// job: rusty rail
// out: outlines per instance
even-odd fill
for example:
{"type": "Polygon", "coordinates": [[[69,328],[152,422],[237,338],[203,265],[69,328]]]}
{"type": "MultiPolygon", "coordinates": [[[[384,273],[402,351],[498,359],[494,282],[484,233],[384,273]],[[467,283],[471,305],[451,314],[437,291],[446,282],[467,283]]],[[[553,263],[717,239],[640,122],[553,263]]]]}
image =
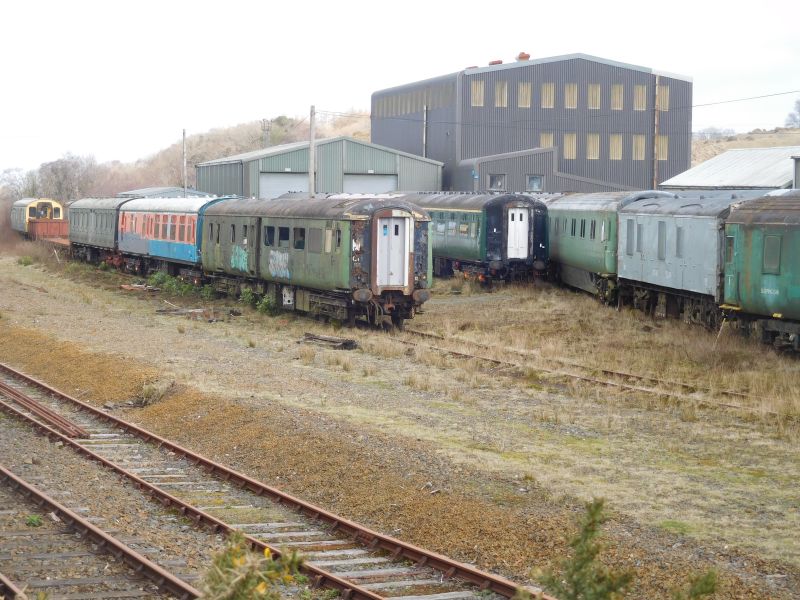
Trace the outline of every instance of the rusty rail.
{"type": "Polygon", "coordinates": [[[84,429],[32,398],[20,392],[4,382],[0,381],[0,394],[5,395],[34,414],[72,438],[85,438],[89,437],[89,433],[84,429]]]}
{"type": "MultiPolygon", "coordinates": [[[[547,367],[537,366],[530,368],[554,375],[594,384],[667,397],[682,401],[686,401],[702,405],[731,409],[755,415],[766,415],[777,418],[791,419],[792,417],[769,410],[760,410],[742,405],[695,397],[683,393],[599,378],[547,367]]],[[[604,369],[598,369],[555,358],[551,360],[567,365],[591,371],[599,371],[604,374],[625,378],[637,379],[644,381],[681,386],[686,389],[714,393],[711,389],[684,383],[604,369]]],[[[423,345],[407,340],[395,338],[398,342],[406,345],[423,347],[460,358],[477,360],[503,366],[519,369],[529,366],[511,361],[481,356],[431,345],[423,345]]],[[[500,350],[526,356],[522,351],[511,349],[501,349],[459,338],[455,338],[458,342],[471,344],[480,348],[491,350],[500,350]]],[[[446,341],[444,336],[407,329],[403,333],[446,341]]],[[[740,392],[720,390],[717,393],[750,398],[754,397],[740,392]]]]}
{"type": "MultiPolygon", "coordinates": [[[[112,416],[97,408],[67,395],[0,362],[0,369],[65,401],[77,406],[139,438],[167,449],[201,467],[208,473],[220,477],[227,482],[274,501],[312,519],[328,523],[332,530],[347,534],[355,541],[373,549],[387,550],[393,559],[406,559],[441,572],[448,578],[455,578],[477,585],[482,590],[494,592],[511,599],[521,587],[505,578],[482,571],[449,558],[372,530],[265,484],[204,457],[137,426],[112,416]]],[[[82,454],[118,472],[167,506],[173,506],[186,516],[217,531],[232,532],[233,528],[222,521],[166,492],[91,451],[77,442],[42,424],[32,421],[48,437],[56,437],[82,454]]],[[[381,596],[312,565],[304,565],[303,569],[316,585],[339,590],[344,600],[383,600],[381,596]]],[[[250,536],[246,536],[251,545],[262,550],[268,548],[276,557],[281,555],[280,550],[250,536]]],[[[10,406],[0,402],[0,408],[30,421],[26,416],[10,406]]],[[[544,594],[542,600],[555,600],[544,594]]]]}
{"type": "Polygon", "coordinates": [[[28,483],[0,464],[0,482],[12,488],[41,507],[45,507],[48,511],[52,512],[71,529],[75,531],[82,537],[88,538],[102,550],[112,555],[152,581],[156,586],[181,599],[196,598],[200,596],[199,591],[102,530],[28,483]]]}
{"type": "Polygon", "coordinates": [[[25,598],[24,592],[9,579],[0,572],[0,598],[12,600],[19,598],[25,598]]]}

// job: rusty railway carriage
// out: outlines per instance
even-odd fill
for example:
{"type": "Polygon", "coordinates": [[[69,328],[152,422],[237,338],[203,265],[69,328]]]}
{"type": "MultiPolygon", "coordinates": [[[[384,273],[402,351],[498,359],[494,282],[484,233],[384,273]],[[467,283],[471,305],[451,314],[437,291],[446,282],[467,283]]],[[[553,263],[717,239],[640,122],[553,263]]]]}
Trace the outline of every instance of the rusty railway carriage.
{"type": "Polygon", "coordinates": [[[46,198],[23,198],[13,203],[11,210],[11,223],[12,229],[26,236],[30,233],[30,222],[35,220],[40,221],[58,221],[60,222],[64,220],[64,209],[62,204],[58,201],[46,198]]]}
{"type": "Polygon", "coordinates": [[[796,351],[800,350],[800,250],[800,190],[776,190],[761,197],[734,205],[725,225],[724,304],[720,308],[744,330],[756,329],[765,343],[791,347],[796,351]]]}
{"type": "Polygon", "coordinates": [[[277,307],[322,315],[351,322],[362,316],[373,324],[381,324],[386,316],[397,327],[413,315],[415,310],[430,297],[431,256],[429,250],[430,217],[426,213],[403,199],[390,195],[360,195],[339,194],[313,198],[297,196],[275,200],[227,200],[216,203],[205,210],[206,227],[202,242],[204,276],[215,279],[217,289],[234,293],[247,288],[271,298],[277,307]]]}
{"type": "Polygon", "coordinates": [[[547,225],[547,208],[542,199],[545,195],[533,196],[524,194],[441,192],[437,193],[410,193],[404,195],[404,199],[417,205],[429,212],[433,221],[432,244],[435,276],[451,276],[455,270],[486,280],[505,280],[526,278],[546,270],[548,262],[547,225]]]}

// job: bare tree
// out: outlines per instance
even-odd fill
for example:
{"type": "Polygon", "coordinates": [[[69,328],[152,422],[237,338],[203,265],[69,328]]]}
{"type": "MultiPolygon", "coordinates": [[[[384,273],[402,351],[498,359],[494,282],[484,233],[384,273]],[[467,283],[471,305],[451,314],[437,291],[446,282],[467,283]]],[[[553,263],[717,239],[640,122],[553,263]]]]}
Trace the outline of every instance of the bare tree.
{"type": "Polygon", "coordinates": [[[42,164],[39,170],[39,178],[41,185],[41,193],[46,196],[55,198],[64,201],[74,200],[84,196],[92,186],[96,171],[96,163],[94,157],[90,156],[81,157],[67,153],[62,158],[52,162],[42,164]]]}
{"type": "Polygon", "coordinates": [[[785,122],[786,127],[796,128],[800,128],[800,99],[795,101],[794,110],[787,115],[786,124],[785,122]]]}

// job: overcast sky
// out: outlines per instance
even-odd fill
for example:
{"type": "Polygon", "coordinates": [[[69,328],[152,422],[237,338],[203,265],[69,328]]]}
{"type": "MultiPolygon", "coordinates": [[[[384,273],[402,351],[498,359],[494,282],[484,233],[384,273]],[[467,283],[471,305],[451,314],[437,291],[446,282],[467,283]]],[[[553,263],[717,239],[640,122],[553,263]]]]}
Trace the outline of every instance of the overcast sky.
{"type": "Polygon", "coordinates": [[[33,168],[68,152],[94,155],[98,161],[131,161],[154,153],[179,139],[182,127],[193,133],[277,115],[305,116],[311,104],[324,111],[368,110],[372,91],[499,60],[511,61],[522,50],[536,58],[574,53],[584,53],[693,77],[694,105],[791,91],[795,93],[756,100],[693,108],[693,130],[714,126],[742,131],[781,126],[800,94],[800,42],[796,0],[764,1],[755,3],[669,0],[658,2],[526,2],[350,1],[298,2],[219,0],[56,1],[8,0],[2,5],[0,121],[0,170],[12,167],[33,168]]]}

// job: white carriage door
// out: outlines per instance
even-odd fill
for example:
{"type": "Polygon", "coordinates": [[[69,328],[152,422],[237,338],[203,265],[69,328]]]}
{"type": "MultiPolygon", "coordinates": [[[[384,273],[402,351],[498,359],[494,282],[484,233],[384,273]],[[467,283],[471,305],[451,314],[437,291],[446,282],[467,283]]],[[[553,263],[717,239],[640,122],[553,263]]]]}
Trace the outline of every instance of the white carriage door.
{"type": "Polygon", "coordinates": [[[408,271],[409,245],[409,219],[405,217],[378,218],[376,253],[377,251],[377,273],[376,282],[378,287],[402,287],[406,285],[408,271]]]}
{"type": "Polygon", "coordinates": [[[528,259],[528,243],[529,225],[528,221],[529,213],[528,209],[518,208],[508,208],[508,214],[507,259],[528,259]]]}

